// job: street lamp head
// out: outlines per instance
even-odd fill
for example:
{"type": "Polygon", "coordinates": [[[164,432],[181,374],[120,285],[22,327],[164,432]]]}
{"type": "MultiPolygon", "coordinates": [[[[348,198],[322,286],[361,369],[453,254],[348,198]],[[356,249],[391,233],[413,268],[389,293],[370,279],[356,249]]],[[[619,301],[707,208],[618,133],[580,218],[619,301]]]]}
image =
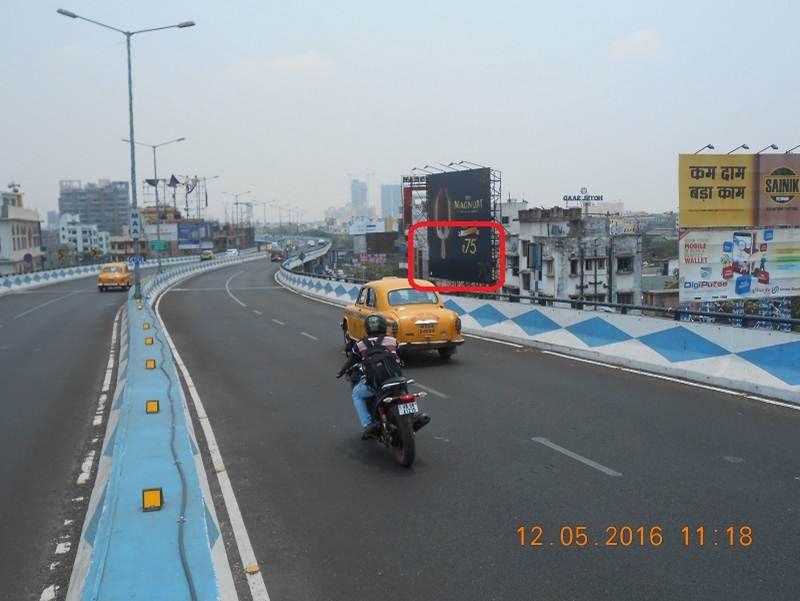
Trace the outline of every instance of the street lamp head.
{"type": "Polygon", "coordinates": [[[185,21],[177,24],[177,28],[183,28],[192,27],[196,25],[194,21],[185,21]]]}
{"type": "Polygon", "coordinates": [[[775,144],[771,144],[770,147],[773,150],[778,150],[778,146],[775,144]]]}
{"type": "Polygon", "coordinates": [[[78,18],[78,15],[70,11],[60,8],[58,10],[57,8],[57,13],[62,15],[73,19],[78,18]]]}
{"type": "Polygon", "coordinates": [[[181,142],[186,140],[186,138],[184,137],[182,137],[175,140],[177,142],[181,142]]]}
{"type": "Polygon", "coordinates": [[[743,144],[742,143],[741,148],[745,150],[749,150],[749,146],[745,144],[743,144]]]}
{"type": "Polygon", "coordinates": [[[710,150],[714,150],[715,149],[714,145],[710,144],[709,144],[705,147],[710,150]]]}

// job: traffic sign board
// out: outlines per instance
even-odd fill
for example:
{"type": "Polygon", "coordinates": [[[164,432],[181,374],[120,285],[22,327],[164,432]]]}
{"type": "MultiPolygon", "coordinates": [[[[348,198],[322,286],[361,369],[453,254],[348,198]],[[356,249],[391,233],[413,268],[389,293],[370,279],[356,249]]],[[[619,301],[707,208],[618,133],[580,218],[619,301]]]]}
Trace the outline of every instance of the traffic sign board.
{"type": "Polygon", "coordinates": [[[142,256],[140,255],[137,255],[130,257],[128,261],[135,264],[139,263],[139,264],[143,263],[146,259],[142,256]]]}
{"type": "Polygon", "coordinates": [[[153,240],[149,242],[152,250],[166,251],[168,247],[168,241],[164,240],[153,240]]]}
{"type": "Polygon", "coordinates": [[[141,235],[141,221],[140,214],[138,209],[130,209],[130,234],[132,239],[136,240],[140,239],[141,235]]]}

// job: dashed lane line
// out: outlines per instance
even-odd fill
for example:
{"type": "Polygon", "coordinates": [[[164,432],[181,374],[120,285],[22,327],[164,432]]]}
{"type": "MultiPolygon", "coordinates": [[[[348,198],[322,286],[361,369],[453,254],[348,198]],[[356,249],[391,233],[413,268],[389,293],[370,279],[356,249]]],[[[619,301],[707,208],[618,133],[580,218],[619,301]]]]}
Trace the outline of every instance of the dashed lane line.
{"type": "Polygon", "coordinates": [[[552,442],[548,439],[543,437],[534,437],[530,439],[562,454],[601,472],[611,477],[621,477],[622,473],[616,471],[592,460],[588,458],[578,454],[552,442]]]}
{"type": "Polygon", "coordinates": [[[301,331],[301,335],[302,335],[317,342],[318,338],[304,331],[301,331]]]}
{"type": "Polygon", "coordinates": [[[73,295],[78,293],[78,291],[74,291],[67,294],[48,301],[35,306],[13,317],[15,320],[25,316],[39,309],[69,297],[73,295]]]}
{"type": "Polygon", "coordinates": [[[276,319],[273,318],[272,321],[278,325],[285,326],[285,324],[283,321],[276,319]]]}

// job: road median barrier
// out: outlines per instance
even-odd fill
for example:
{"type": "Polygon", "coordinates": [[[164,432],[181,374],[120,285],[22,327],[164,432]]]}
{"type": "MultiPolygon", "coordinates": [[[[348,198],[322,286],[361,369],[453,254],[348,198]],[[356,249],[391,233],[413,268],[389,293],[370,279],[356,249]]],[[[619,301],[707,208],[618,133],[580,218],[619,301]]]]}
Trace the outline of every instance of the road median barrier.
{"type": "Polygon", "coordinates": [[[243,253],[237,257],[225,257],[208,262],[177,265],[143,282],[143,301],[138,303],[131,292],[121,313],[119,361],[116,384],[96,476],[66,597],[67,601],[85,601],[101,599],[167,599],[174,601],[201,599],[236,599],[234,584],[197,441],[172,355],[152,305],[163,290],[186,277],[254,260],[266,260],[264,253],[243,253]]]}

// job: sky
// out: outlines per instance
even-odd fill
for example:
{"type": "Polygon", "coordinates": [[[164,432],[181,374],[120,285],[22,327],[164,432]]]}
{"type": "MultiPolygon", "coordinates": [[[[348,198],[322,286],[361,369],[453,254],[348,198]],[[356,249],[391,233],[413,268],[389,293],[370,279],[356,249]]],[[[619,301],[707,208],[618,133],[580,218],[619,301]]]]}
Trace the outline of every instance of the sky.
{"type": "MultiPolygon", "coordinates": [[[[0,184],[20,183],[28,204],[43,212],[57,209],[59,180],[129,180],[128,117],[124,35],[56,14],[58,6],[128,31],[194,20],[198,25],[133,36],[135,139],[149,144],[186,136],[186,141],[159,149],[159,174],[221,176],[208,184],[212,215],[222,217],[225,192],[253,191],[247,198],[256,202],[274,201],[266,217],[277,220],[277,204],[302,209],[304,219],[322,218],[324,208],[349,202],[351,173],[369,181],[369,203],[379,206],[379,185],[399,182],[413,167],[466,160],[501,170],[503,197],[525,198],[534,206],[554,206],[583,187],[634,210],[663,211],[677,209],[677,156],[711,143],[723,153],[745,142],[754,151],[773,143],[783,150],[800,143],[800,85],[798,70],[800,4],[789,1],[603,1],[386,1],[207,2],[203,1],[5,0],[0,8],[0,184]]],[[[152,177],[152,151],[141,146],[137,154],[137,178],[152,177]]]]}

